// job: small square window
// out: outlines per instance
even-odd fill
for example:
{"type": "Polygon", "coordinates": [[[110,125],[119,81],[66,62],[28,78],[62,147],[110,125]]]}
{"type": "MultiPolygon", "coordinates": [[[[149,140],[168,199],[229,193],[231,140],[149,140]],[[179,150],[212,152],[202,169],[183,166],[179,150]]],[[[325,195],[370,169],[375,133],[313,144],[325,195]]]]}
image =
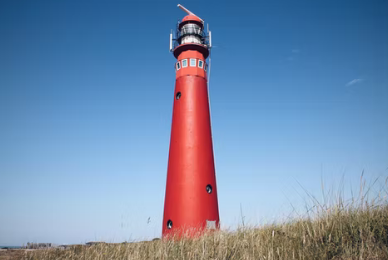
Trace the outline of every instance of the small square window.
{"type": "Polygon", "coordinates": [[[196,59],[190,59],[190,67],[196,67],[196,59]]]}
{"type": "Polygon", "coordinates": [[[203,68],[203,61],[201,60],[198,61],[198,66],[199,68],[203,68]]]}
{"type": "Polygon", "coordinates": [[[187,59],[183,59],[185,60],[182,60],[182,66],[183,68],[187,67],[187,59]]]}
{"type": "Polygon", "coordinates": [[[204,69],[206,71],[207,71],[207,67],[208,67],[206,63],[204,69]]]}
{"type": "Polygon", "coordinates": [[[176,64],[176,68],[178,71],[181,67],[180,62],[177,62],[176,64]]]}

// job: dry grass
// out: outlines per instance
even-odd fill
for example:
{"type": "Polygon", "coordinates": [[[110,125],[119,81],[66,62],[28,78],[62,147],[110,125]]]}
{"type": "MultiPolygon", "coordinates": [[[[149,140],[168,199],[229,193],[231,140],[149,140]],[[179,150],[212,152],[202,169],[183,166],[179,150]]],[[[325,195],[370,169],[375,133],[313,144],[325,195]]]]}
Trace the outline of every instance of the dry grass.
{"type": "Polygon", "coordinates": [[[336,202],[330,207],[320,204],[314,197],[310,196],[313,205],[306,216],[282,223],[269,225],[261,227],[243,227],[234,232],[220,231],[206,234],[196,238],[186,238],[174,240],[159,240],[151,242],[145,242],[121,244],[104,244],[87,247],[81,246],[66,250],[39,250],[26,254],[23,259],[107,259],[236,259],[307,259],[388,259],[388,225],[387,184],[378,192],[374,199],[367,198],[370,191],[359,190],[364,194],[357,200],[353,199],[347,202],[337,197],[336,202]]]}
{"type": "Polygon", "coordinates": [[[24,250],[12,249],[0,249],[0,260],[4,260],[19,259],[23,257],[25,251],[24,250]]]}

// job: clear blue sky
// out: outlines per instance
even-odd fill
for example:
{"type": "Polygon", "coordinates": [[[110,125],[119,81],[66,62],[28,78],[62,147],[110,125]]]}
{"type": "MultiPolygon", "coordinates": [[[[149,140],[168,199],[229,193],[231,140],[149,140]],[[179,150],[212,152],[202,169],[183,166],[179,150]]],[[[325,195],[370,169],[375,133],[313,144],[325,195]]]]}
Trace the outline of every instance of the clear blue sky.
{"type": "Polygon", "coordinates": [[[220,214],[223,228],[234,227],[240,223],[240,204],[246,220],[253,224],[265,223],[288,213],[290,202],[296,205],[304,198],[298,182],[310,192],[320,194],[322,178],[328,187],[335,187],[343,174],[347,186],[357,183],[364,168],[368,179],[388,176],[388,2],[380,0],[366,1],[337,1],[182,1],[22,1],[2,0],[0,4],[0,245],[19,245],[30,242],[80,243],[92,240],[118,241],[147,239],[160,236],[162,219],[175,78],[173,55],[168,52],[169,31],[184,14],[176,5],[181,3],[209,23],[213,34],[213,48],[210,89],[214,150],[215,154],[220,214]]]}

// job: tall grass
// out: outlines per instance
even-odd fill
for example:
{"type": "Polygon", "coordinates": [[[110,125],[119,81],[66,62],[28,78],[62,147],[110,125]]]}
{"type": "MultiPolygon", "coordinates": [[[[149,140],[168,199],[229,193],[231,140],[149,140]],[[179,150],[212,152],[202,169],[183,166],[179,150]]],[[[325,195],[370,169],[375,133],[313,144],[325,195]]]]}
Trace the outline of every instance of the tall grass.
{"type": "Polygon", "coordinates": [[[360,187],[359,196],[344,200],[342,195],[334,196],[336,201],[331,200],[324,196],[324,203],[319,202],[315,197],[309,194],[310,200],[307,205],[308,209],[304,216],[283,222],[259,227],[241,227],[234,231],[217,231],[194,238],[173,239],[145,242],[118,244],[102,244],[88,247],[80,246],[65,250],[54,249],[40,250],[26,254],[23,259],[107,259],[237,259],[261,259],[265,260],[282,259],[388,259],[388,228],[387,181],[377,191],[370,187],[365,190],[365,183],[360,187]],[[375,192],[371,198],[371,189],[375,192]]]}

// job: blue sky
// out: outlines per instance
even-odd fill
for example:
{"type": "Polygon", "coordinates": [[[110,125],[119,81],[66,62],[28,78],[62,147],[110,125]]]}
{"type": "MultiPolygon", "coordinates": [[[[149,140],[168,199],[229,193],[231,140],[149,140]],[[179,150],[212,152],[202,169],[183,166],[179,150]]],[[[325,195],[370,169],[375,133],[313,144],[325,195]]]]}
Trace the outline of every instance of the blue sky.
{"type": "MultiPolygon", "coordinates": [[[[116,241],[148,239],[161,236],[161,230],[175,78],[173,55],[168,52],[169,31],[184,14],[174,1],[14,1],[2,0],[0,7],[0,245],[19,245],[29,242],[78,243],[94,240],[116,241]]],[[[213,45],[210,89],[213,137],[216,166],[220,215],[223,228],[235,228],[241,221],[240,207],[247,222],[261,225],[290,213],[290,204],[303,206],[305,195],[301,186],[313,194],[320,195],[322,179],[328,190],[338,188],[340,179],[344,176],[346,189],[357,186],[363,169],[368,183],[378,177],[385,179],[388,172],[388,1],[236,1],[187,1],[179,2],[209,23],[213,34],[213,45]]]]}

